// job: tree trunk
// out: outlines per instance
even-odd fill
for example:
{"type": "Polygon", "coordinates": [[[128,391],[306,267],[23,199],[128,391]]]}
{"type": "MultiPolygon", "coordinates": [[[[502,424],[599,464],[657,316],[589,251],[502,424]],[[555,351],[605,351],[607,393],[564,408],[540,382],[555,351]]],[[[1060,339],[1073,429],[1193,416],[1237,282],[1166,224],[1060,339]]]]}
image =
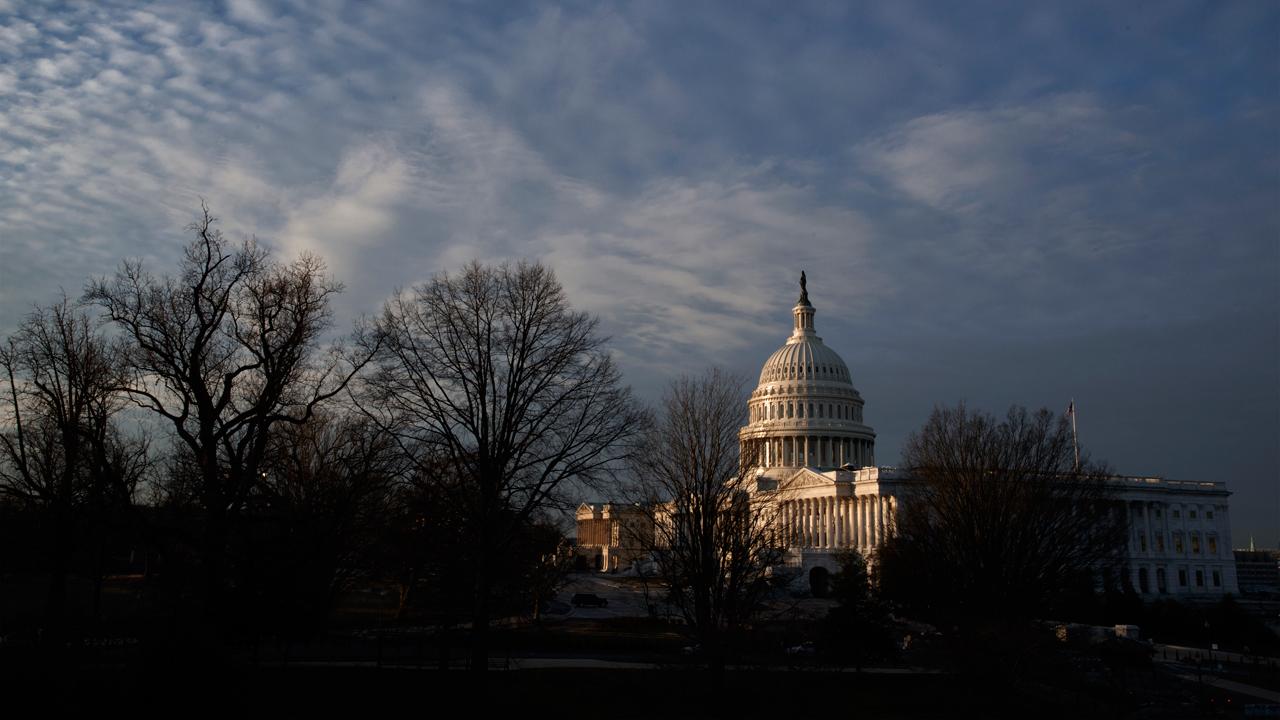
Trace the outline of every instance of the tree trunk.
{"type": "Polygon", "coordinates": [[[477,573],[475,585],[475,599],[472,618],[471,670],[476,673],[487,672],[489,652],[489,626],[491,618],[491,602],[490,595],[492,587],[488,565],[488,548],[481,550],[481,557],[477,565],[477,573]]]}
{"type": "Polygon", "coordinates": [[[70,519],[66,508],[60,505],[54,508],[52,520],[53,544],[53,553],[46,604],[45,623],[45,640],[60,645],[65,637],[66,624],[67,583],[70,549],[70,519]]]}

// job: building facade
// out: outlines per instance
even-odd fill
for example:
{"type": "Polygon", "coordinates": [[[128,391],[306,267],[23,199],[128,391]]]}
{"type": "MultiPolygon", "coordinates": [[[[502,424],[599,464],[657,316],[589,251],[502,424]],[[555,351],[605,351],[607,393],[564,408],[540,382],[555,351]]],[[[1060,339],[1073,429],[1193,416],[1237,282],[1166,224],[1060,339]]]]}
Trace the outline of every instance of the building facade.
{"type": "Polygon", "coordinates": [[[654,537],[651,516],[632,505],[621,503],[608,503],[598,504],[581,503],[576,512],[576,554],[583,558],[588,568],[600,571],[616,571],[647,555],[649,548],[644,539],[654,537]]]}
{"type": "Polygon", "coordinates": [[[1256,550],[1250,542],[1250,549],[1235,550],[1234,554],[1238,585],[1242,594],[1246,596],[1273,597],[1280,598],[1280,551],[1270,550],[1256,550]]]}
{"type": "MultiPolygon", "coordinates": [[[[802,295],[792,310],[794,328],[784,344],[767,359],[748,402],[748,423],[739,433],[742,454],[757,463],[757,500],[780,503],[773,516],[779,519],[789,565],[806,573],[818,567],[834,572],[837,552],[851,548],[868,555],[893,532],[904,503],[909,502],[915,480],[900,470],[876,465],[875,432],[864,420],[864,402],[843,359],[816,334],[814,306],[810,303],[802,274],[802,295]]],[[[1224,483],[1178,481],[1155,478],[1117,476],[1111,480],[1128,512],[1130,533],[1125,582],[1144,596],[1212,597],[1237,592],[1234,557],[1231,548],[1227,490],[1224,483]]]]}

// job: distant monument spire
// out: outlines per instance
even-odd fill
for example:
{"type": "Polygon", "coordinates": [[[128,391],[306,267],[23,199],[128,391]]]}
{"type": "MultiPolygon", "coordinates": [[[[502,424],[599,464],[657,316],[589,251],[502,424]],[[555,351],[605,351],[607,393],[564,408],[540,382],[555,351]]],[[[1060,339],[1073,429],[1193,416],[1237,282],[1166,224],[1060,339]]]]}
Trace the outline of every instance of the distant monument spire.
{"type": "Polygon", "coordinates": [[[811,305],[807,292],[807,282],[805,273],[802,269],[800,280],[801,294],[797,304],[807,306],[811,305]]]}

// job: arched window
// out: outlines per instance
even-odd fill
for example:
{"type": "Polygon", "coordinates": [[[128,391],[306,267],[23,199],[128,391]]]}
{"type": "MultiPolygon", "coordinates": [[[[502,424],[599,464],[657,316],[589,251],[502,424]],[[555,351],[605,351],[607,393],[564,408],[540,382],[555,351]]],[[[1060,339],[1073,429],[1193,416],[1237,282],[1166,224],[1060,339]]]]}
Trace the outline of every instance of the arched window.
{"type": "Polygon", "coordinates": [[[802,402],[800,405],[799,403],[797,409],[798,413],[798,417],[804,418],[804,406],[802,402]]]}
{"type": "Polygon", "coordinates": [[[819,419],[824,417],[823,404],[819,403],[818,406],[818,415],[819,419]]]}
{"type": "Polygon", "coordinates": [[[791,402],[787,402],[787,417],[789,418],[793,417],[793,405],[791,402]]]}

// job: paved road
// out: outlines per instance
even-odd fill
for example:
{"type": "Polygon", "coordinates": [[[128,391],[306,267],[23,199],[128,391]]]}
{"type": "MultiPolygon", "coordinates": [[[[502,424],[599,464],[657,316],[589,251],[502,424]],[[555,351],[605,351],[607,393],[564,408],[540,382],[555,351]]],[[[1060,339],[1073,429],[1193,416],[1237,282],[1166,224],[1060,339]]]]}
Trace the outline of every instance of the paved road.
{"type": "MultiPolygon", "coordinates": [[[[622,579],[606,574],[588,574],[572,575],[570,581],[557,597],[548,614],[562,617],[588,619],[598,619],[622,617],[648,617],[647,602],[641,585],[628,579],[622,579]],[[609,601],[606,608],[575,608],[569,603],[575,593],[589,593],[597,595],[609,601]]],[[[649,590],[654,602],[661,596],[661,589],[651,583],[649,590]]]]}

